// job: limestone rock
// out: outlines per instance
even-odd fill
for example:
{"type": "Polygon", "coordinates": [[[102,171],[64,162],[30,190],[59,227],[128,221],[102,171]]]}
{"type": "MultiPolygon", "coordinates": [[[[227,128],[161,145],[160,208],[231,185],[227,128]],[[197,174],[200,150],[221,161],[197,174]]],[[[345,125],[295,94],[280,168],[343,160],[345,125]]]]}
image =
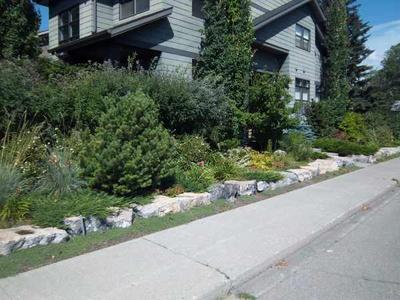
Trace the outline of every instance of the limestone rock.
{"type": "Polygon", "coordinates": [[[209,193],[184,193],[179,195],[175,198],[175,201],[179,204],[181,212],[182,211],[184,211],[196,206],[205,205],[207,205],[211,203],[211,194],[209,193]]]}
{"type": "Polygon", "coordinates": [[[133,222],[135,215],[132,207],[128,207],[130,208],[111,208],[109,209],[113,212],[108,216],[107,215],[106,222],[107,226],[113,228],[127,228],[131,226],[133,222]]]}
{"type": "Polygon", "coordinates": [[[67,229],[66,230],[71,236],[86,234],[86,233],[102,231],[106,230],[107,226],[106,221],[104,220],[100,220],[99,218],[92,216],[86,218],[82,216],[71,216],[73,217],[68,217],[64,219],[64,225],[65,225],[67,229]]]}
{"type": "Polygon", "coordinates": [[[400,154],[400,147],[386,147],[379,149],[379,151],[373,156],[377,159],[379,159],[387,157],[398,154],[400,154]]]}
{"type": "Polygon", "coordinates": [[[274,153],[274,155],[281,156],[286,156],[287,154],[287,152],[282,150],[276,150],[274,153]]]}
{"type": "Polygon", "coordinates": [[[289,172],[281,172],[284,178],[274,183],[270,183],[270,189],[273,190],[284,187],[292,185],[296,183],[298,183],[298,178],[296,174],[289,172]]]}
{"type": "Polygon", "coordinates": [[[180,206],[178,202],[173,198],[160,195],[156,196],[152,203],[142,206],[136,207],[136,211],[138,215],[144,218],[147,218],[155,216],[163,216],[169,213],[175,213],[180,212],[180,206]]]}
{"type": "Polygon", "coordinates": [[[25,249],[34,247],[40,245],[56,244],[67,241],[69,237],[68,233],[64,230],[56,228],[42,228],[35,226],[27,225],[17,227],[5,229],[0,229],[0,255],[7,255],[14,251],[21,249],[25,249]]]}
{"type": "Polygon", "coordinates": [[[224,184],[213,184],[208,190],[208,191],[210,195],[210,201],[213,201],[211,202],[221,199],[229,199],[231,195],[227,195],[227,191],[224,184]]]}
{"type": "Polygon", "coordinates": [[[367,164],[372,164],[376,162],[376,158],[375,157],[371,155],[372,156],[360,155],[352,155],[351,158],[354,162],[358,163],[367,164]]]}
{"type": "Polygon", "coordinates": [[[268,182],[264,181],[258,181],[257,184],[257,190],[258,192],[262,192],[268,190],[268,189],[270,186],[270,184],[268,182]]]}
{"type": "Polygon", "coordinates": [[[243,196],[247,195],[247,196],[256,194],[256,180],[245,181],[241,181],[232,180],[224,182],[225,186],[228,190],[234,191],[237,191],[237,195],[239,196],[243,196]]]}
{"type": "Polygon", "coordinates": [[[287,171],[290,172],[296,175],[298,179],[299,182],[301,182],[312,179],[313,177],[313,172],[309,170],[300,168],[301,169],[291,169],[287,171]]]}

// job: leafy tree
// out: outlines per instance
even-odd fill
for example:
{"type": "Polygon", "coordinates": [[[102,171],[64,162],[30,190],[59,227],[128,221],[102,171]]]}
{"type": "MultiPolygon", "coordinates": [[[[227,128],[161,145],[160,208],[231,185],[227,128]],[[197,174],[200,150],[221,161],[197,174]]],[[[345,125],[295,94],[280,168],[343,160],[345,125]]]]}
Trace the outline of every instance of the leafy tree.
{"type": "Polygon", "coordinates": [[[269,142],[275,148],[279,139],[282,137],[283,130],[289,127],[290,123],[288,104],[291,98],[287,89],[290,79],[286,76],[282,76],[278,74],[256,74],[255,75],[250,91],[250,111],[246,116],[247,122],[253,130],[256,140],[257,148],[265,150],[269,142]]]}
{"type": "Polygon", "coordinates": [[[35,57],[39,54],[39,40],[37,34],[40,23],[40,18],[35,9],[33,2],[29,0],[0,0],[0,57],[18,57],[22,56],[35,57]]]}
{"type": "Polygon", "coordinates": [[[368,74],[373,67],[363,64],[363,62],[373,51],[369,49],[366,45],[371,27],[368,23],[363,21],[359,14],[359,4],[357,4],[357,0],[347,0],[347,7],[348,19],[347,21],[350,47],[350,56],[347,73],[350,86],[350,97],[353,101],[353,105],[358,106],[363,99],[363,96],[367,82],[368,74]]]}
{"type": "Polygon", "coordinates": [[[349,42],[347,22],[346,0],[330,0],[324,2],[324,8],[327,19],[326,46],[327,48],[327,58],[325,64],[324,88],[325,94],[325,98],[328,103],[330,113],[327,122],[329,127],[335,127],[339,124],[348,108],[349,104],[349,86],[347,72],[349,61],[349,42]]]}
{"type": "Polygon", "coordinates": [[[198,76],[203,77],[209,75],[217,75],[226,85],[229,96],[235,103],[237,108],[244,110],[248,110],[248,92],[250,75],[252,63],[252,43],[255,37],[251,15],[250,6],[251,0],[205,0],[203,11],[205,18],[204,29],[199,59],[196,72],[198,76]]]}

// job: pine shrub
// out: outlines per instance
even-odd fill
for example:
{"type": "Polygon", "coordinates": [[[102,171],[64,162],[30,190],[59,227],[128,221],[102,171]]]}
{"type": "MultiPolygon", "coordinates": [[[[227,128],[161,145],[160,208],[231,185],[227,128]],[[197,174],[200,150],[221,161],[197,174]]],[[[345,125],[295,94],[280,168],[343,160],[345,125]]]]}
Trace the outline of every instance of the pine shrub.
{"type": "Polygon", "coordinates": [[[169,165],[173,150],[172,140],[167,130],[163,128],[159,121],[157,108],[153,100],[141,92],[137,92],[121,98],[117,98],[107,112],[100,117],[99,125],[94,134],[81,153],[81,160],[85,175],[91,187],[118,195],[132,195],[158,185],[162,179],[168,176],[171,169],[169,165]]]}

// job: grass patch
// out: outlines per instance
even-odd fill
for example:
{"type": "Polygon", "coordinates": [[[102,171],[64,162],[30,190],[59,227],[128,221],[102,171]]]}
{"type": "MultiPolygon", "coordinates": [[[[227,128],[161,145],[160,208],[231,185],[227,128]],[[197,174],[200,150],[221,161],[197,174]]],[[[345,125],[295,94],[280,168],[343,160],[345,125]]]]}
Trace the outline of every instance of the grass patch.
{"type": "Polygon", "coordinates": [[[398,158],[400,158],[400,153],[396,154],[384,157],[377,159],[377,163],[381,163],[387,161],[398,158]]]}
{"type": "Polygon", "coordinates": [[[137,218],[133,226],[125,229],[111,229],[104,232],[91,233],[86,236],[79,236],[75,237],[68,242],[54,245],[40,246],[29,249],[17,251],[7,256],[0,256],[0,278],[11,276],[52,263],[110,246],[155,232],[188,223],[196,220],[260,201],[267,199],[274,196],[300,188],[357,170],[359,169],[355,167],[349,167],[317,177],[307,182],[300,183],[289,187],[266,192],[252,196],[244,196],[237,199],[234,203],[230,203],[224,200],[218,200],[207,206],[196,207],[188,211],[175,214],[170,214],[160,218],[156,217],[147,219],[137,218]]]}

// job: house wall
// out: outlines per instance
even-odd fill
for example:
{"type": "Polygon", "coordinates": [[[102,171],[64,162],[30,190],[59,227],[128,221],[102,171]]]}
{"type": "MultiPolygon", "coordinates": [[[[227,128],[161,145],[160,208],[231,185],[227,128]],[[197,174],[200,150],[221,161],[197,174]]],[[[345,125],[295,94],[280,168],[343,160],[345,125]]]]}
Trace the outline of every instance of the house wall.
{"type": "Polygon", "coordinates": [[[85,1],[79,0],[59,0],[49,7],[49,48],[51,49],[56,47],[59,45],[58,30],[58,15],[63,11],[76,5],[79,5],[80,23],[80,38],[88,36],[92,33],[93,26],[92,23],[92,1],[90,0],[85,1]]]}
{"type": "Polygon", "coordinates": [[[256,36],[258,40],[272,44],[283,48],[289,50],[289,54],[281,69],[281,73],[289,75],[292,81],[289,87],[290,94],[294,96],[295,90],[295,78],[305,79],[310,81],[310,98],[315,100],[315,83],[320,81],[321,75],[320,68],[321,70],[320,52],[316,45],[316,28],[309,6],[303,6],[303,7],[289,14],[283,18],[281,18],[269,24],[263,28],[256,32],[256,36]],[[311,44],[311,49],[308,51],[296,47],[295,42],[295,29],[296,23],[310,30],[311,44]]]}

